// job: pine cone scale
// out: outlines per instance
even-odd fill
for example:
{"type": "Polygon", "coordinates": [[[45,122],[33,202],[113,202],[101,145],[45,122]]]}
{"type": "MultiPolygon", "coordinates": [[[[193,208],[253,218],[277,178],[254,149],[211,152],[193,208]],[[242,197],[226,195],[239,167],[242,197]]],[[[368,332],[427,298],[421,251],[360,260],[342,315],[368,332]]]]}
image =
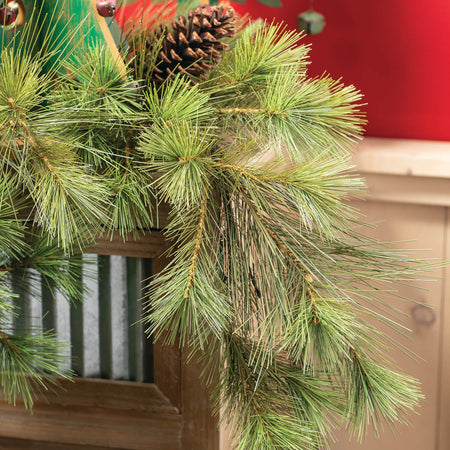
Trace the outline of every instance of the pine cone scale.
{"type": "Polygon", "coordinates": [[[174,50],[175,49],[171,49],[170,52],[171,57],[172,61],[176,61],[180,62],[183,61],[183,58],[178,55],[174,50]]]}
{"type": "Polygon", "coordinates": [[[166,56],[165,52],[162,51],[159,53],[159,57],[160,59],[168,64],[170,64],[172,61],[166,56]]]}
{"type": "MultiPolygon", "coordinates": [[[[169,42],[173,45],[176,45],[177,43],[174,38],[171,34],[167,34],[166,38],[168,42],[169,42]]],[[[181,35],[183,34],[181,33],[180,33],[181,35]]]]}
{"type": "MultiPolygon", "coordinates": [[[[204,18],[203,17],[201,24],[201,28],[208,30],[210,30],[212,28],[212,24],[207,20],[204,18]]],[[[217,25],[215,26],[221,26],[219,25],[221,24],[217,25]]]]}
{"type": "Polygon", "coordinates": [[[217,40],[211,33],[207,32],[200,34],[201,41],[202,39],[202,43],[203,41],[212,43],[217,41],[217,40]]]}
{"type": "Polygon", "coordinates": [[[209,57],[209,55],[200,48],[199,48],[195,51],[197,52],[193,52],[196,58],[201,59],[208,59],[209,57]]]}
{"type": "Polygon", "coordinates": [[[228,50],[230,46],[221,40],[228,37],[233,37],[235,33],[236,14],[233,8],[222,5],[217,6],[205,5],[190,11],[187,18],[181,15],[171,23],[171,29],[164,27],[160,27],[157,33],[157,37],[162,39],[162,47],[157,57],[156,65],[157,69],[153,70],[152,81],[158,86],[162,84],[165,79],[172,79],[177,72],[190,77],[192,82],[195,83],[195,78],[207,78],[207,72],[214,68],[214,64],[219,63],[222,59],[222,52],[228,50]]]}
{"type": "Polygon", "coordinates": [[[189,41],[189,44],[201,44],[203,41],[199,35],[196,31],[193,31],[191,35],[191,37],[189,41]]]}
{"type": "Polygon", "coordinates": [[[204,56],[199,54],[199,50],[201,49],[197,49],[197,51],[195,51],[190,47],[188,47],[183,50],[183,55],[184,59],[189,59],[191,60],[203,57],[207,57],[207,56],[203,51],[204,55],[204,56]]]}
{"type": "MultiPolygon", "coordinates": [[[[182,45],[189,46],[189,42],[185,35],[181,32],[179,34],[179,41],[182,45]]],[[[176,42],[175,40],[175,44],[176,46],[176,42]]],[[[173,37],[172,38],[173,40],[173,37]]]]}

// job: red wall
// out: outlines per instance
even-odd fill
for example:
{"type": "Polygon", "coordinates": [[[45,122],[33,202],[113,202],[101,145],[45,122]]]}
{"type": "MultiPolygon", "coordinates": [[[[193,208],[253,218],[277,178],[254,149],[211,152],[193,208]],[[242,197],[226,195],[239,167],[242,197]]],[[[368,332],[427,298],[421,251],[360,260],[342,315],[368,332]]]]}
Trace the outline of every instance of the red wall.
{"type": "MultiPolygon", "coordinates": [[[[318,75],[326,71],[336,78],[342,77],[345,83],[357,86],[365,95],[368,122],[367,135],[377,136],[445,140],[450,140],[450,0],[369,0],[365,1],[345,0],[315,0],[315,9],[325,15],[327,25],[320,35],[304,37],[304,43],[312,43],[310,75],[318,75]]],[[[247,0],[246,6],[230,2],[239,12],[248,12],[254,17],[283,20],[291,27],[296,27],[296,15],[309,8],[309,0],[282,0],[283,8],[266,7],[255,0],[247,0]]]]}
{"type": "MultiPolygon", "coordinates": [[[[335,78],[342,78],[345,83],[353,84],[365,94],[367,118],[367,135],[377,136],[444,140],[450,140],[450,0],[315,0],[315,9],[325,15],[327,24],[322,34],[304,37],[303,42],[312,44],[310,73],[313,77],[327,71],[335,78]]],[[[292,28],[296,28],[296,18],[299,13],[309,8],[309,0],[281,0],[284,6],[280,8],[267,7],[255,0],[247,0],[246,5],[229,2],[241,13],[248,12],[254,17],[282,20],[292,28]]],[[[153,13],[155,9],[161,8],[160,4],[149,7],[151,0],[138,0],[126,9],[125,17],[138,12],[144,4],[153,13]]],[[[121,22],[124,18],[120,13],[117,21],[121,22]]]]}

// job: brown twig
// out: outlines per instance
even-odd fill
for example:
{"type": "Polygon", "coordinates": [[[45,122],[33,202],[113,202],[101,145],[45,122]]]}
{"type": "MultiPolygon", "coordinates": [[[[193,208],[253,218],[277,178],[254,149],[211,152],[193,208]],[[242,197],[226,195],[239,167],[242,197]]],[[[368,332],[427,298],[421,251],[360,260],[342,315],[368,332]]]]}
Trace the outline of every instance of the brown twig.
{"type": "Polygon", "coordinates": [[[279,116],[283,118],[287,117],[286,116],[286,112],[272,109],[262,108],[223,108],[216,111],[220,114],[237,115],[248,115],[265,114],[269,116],[279,116]]]}
{"type": "Polygon", "coordinates": [[[200,216],[197,228],[196,240],[193,255],[191,259],[191,263],[189,271],[189,281],[184,295],[184,299],[188,300],[190,295],[190,291],[194,284],[195,273],[197,262],[201,248],[203,237],[204,227],[206,212],[207,196],[205,194],[202,200],[200,208],[200,216]]]}
{"type": "Polygon", "coordinates": [[[21,119],[19,123],[24,131],[27,139],[42,161],[52,175],[56,182],[61,188],[66,195],[69,195],[61,179],[58,175],[56,171],[46,155],[39,149],[40,146],[36,139],[33,135],[27,124],[21,119]]]}
{"type": "Polygon", "coordinates": [[[11,340],[6,333],[0,332],[0,340],[5,344],[16,354],[17,354],[20,359],[25,359],[22,353],[11,341],[11,340]]]}

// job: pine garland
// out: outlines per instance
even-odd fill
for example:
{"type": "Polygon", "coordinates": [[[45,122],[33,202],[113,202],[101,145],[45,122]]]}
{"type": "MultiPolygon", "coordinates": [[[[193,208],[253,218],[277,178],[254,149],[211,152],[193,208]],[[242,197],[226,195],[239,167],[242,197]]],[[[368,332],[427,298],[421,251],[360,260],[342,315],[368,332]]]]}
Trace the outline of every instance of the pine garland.
{"type": "MultiPolygon", "coordinates": [[[[361,440],[370,422],[377,432],[384,423],[407,422],[406,414],[415,408],[421,397],[417,380],[397,372],[384,355],[392,340],[364,318],[379,300],[379,284],[414,278],[420,265],[354,230],[364,225],[346,201],[365,192],[362,180],[352,172],[351,146],[361,138],[364,119],[359,110],[362,95],[352,86],[346,86],[327,77],[309,79],[306,70],[308,49],[300,43],[302,36],[281,26],[259,22],[248,25],[229,41],[230,47],[193,83],[183,70],[163,81],[154,79],[154,69],[165,40],[150,30],[147,34],[130,37],[134,53],[125,77],[109,52],[97,45],[61,60],[44,74],[39,69],[49,58],[44,49],[31,55],[26,44],[6,47],[0,55],[0,311],[8,310],[9,299],[15,295],[8,287],[8,277],[17,270],[28,276],[31,267],[73,300],[82,297],[83,287],[78,285],[74,255],[91,244],[94,237],[117,230],[124,236],[153,228],[161,201],[171,209],[165,235],[171,243],[169,265],[150,282],[144,319],[149,337],[187,345],[200,352],[207,371],[220,374],[218,384],[211,387],[216,408],[233,424],[236,449],[318,449],[329,440],[335,422],[344,423],[361,440]],[[135,52],[137,42],[146,42],[144,53],[135,52]]],[[[3,350],[1,384],[11,402],[21,395],[31,407],[33,386],[52,381],[51,374],[66,375],[59,370],[60,357],[54,335],[22,336],[8,329],[7,314],[1,316],[0,346],[3,350]]]]}

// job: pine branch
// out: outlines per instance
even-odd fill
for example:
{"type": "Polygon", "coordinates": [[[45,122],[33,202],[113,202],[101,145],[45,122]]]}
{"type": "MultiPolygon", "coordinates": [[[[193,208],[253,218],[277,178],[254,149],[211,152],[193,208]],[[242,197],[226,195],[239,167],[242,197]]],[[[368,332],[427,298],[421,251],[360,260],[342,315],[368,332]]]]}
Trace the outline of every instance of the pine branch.
{"type": "Polygon", "coordinates": [[[320,412],[328,410],[339,411],[339,397],[329,380],[313,377],[288,364],[281,359],[263,369],[256,364],[252,358],[253,349],[257,344],[246,341],[235,334],[227,334],[224,341],[222,365],[219,372],[220,382],[214,393],[217,404],[226,405],[226,416],[232,423],[233,435],[237,437],[235,443],[237,449],[258,448],[276,449],[281,448],[319,448],[323,438],[320,433],[329,430],[330,424],[320,412]],[[308,417],[310,410],[315,409],[315,413],[308,417]],[[306,422],[305,418],[313,418],[312,422],[306,422]],[[295,409],[299,415],[293,413],[295,409]]]}
{"type": "Polygon", "coordinates": [[[368,425],[372,425],[377,437],[384,422],[394,431],[398,423],[409,424],[406,415],[412,411],[423,397],[420,393],[418,380],[394,371],[365,356],[362,357],[354,351],[351,365],[349,364],[349,372],[348,390],[349,400],[346,414],[352,434],[360,441],[364,438],[368,425]]]}
{"type": "MultiPolygon", "coordinates": [[[[193,205],[190,209],[185,206],[180,210],[176,204],[167,234],[168,239],[174,239],[174,244],[170,250],[172,262],[158,275],[152,281],[149,287],[149,294],[145,304],[144,320],[150,325],[146,332],[158,340],[166,330],[165,343],[173,344],[178,337],[180,346],[192,345],[194,349],[204,350],[211,340],[219,338],[228,325],[230,310],[230,306],[223,283],[216,270],[215,249],[216,243],[214,239],[217,229],[215,222],[213,201],[214,193],[208,190],[208,183],[205,183],[201,202],[193,205]]],[[[195,164],[195,162],[189,162],[185,164],[195,164]]]]}
{"type": "Polygon", "coordinates": [[[59,368],[64,361],[64,357],[60,350],[60,344],[52,333],[48,332],[39,335],[35,333],[28,336],[22,336],[0,332],[1,364],[0,384],[7,400],[15,405],[20,397],[27,408],[32,408],[36,389],[47,389],[47,385],[56,385],[53,376],[67,377],[71,375],[59,368]]]}
{"type": "MultiPolygon", "coordinates": [[[[42,278],[48,285],[62,293],[66,299],[72,302],[82,301],[86,293],[84,284],[79,281],[79,270],[82,264],[81,255],[70,256],[60,247],[56,241],[51,241],[45,234],[40,236],[34,236],[27,232],[25,238],[27,253],[7,258],[3,258],[0,262],[0,271],[6,275],[14,272],[23,274],[22,279],[22,287],[24,291],[30,290],[32,285],[42,278]]],[[[82,263],[87,277],[89,277],[89,267],[86,263],[82,263]]]]}
{"type": "Polygon", "coordinates": [[[298,74],[304,73],[306,68],[306,58],[308,51],[307,46],[296,46],[302,35],[294,31],[288,31],[283,25],[269,25],[264,23],[259,25],[255,28],[249,27],[243,31],[234,45],[232,51],[225,53],[222,63],[211,73],[210,78],[204,85],[213,91],[226,85],[230,89],[240,89],[245,92],[246,88],[265,82],[268,77],[281,67],[294,67],[298,74]]]}
{"type": "Polygon", "coordinates": [[[51,130],[55,140],[71,143],[75,148],[85,163],[104,169],[116,163],[121,163],[120,158],[124,156],[123,152],[131,133],[135,134],[135,127],[142,119],[138,112],[140,108],[136,87],[130,80],[128,72],[124,75],[123,71],[119,69],[112,55],[105,49],[99,46],[93,46],[88,52],[81,54],[75,54],[72,61],[66,66],[70,74],[78,74],[75,78],[71,76],[59,77],[57,88],[48,93],[49,108],[46,114],[39,120],[41,130],[51,130]],[[62,128],[60,121],[62,117],[66,121],[62,128]],[[60,120],[55,122],[55,116],[60,120]]]}
{"type": "Polygon", "coordinates": [[[241,108],[236,107],[232,108],[220,108],[216,111],[220,114],[229,115],[240,115],[244,116],[248,115],[251,116],[255,115],[274,116],[280,116],[284,119],[287,115],[285,111],[281,110],[262,108],[241,108]]]}
{"type": "MultiPolygon", "coordinates": [[[[347,157],[340,160],[326,160],[321,156],[301,164],[290,164],[289,169],[280,169],[280,159],[276,164],[268,163],[264,164],[260,167],[240,162],[236,163],[221,162],[217,165],[219,169],[225,170],[224,174],[231,189],[238,187],[242,194],[249,201],[249,205],[265,220],[260,211],[264,211],[268,217],[281,216],[285,210],[294,211],[300,217],[301,225],[309,229],[315,229],[325,234],[327,238],[332,239],[336,234],[336,230],[353,219],[354,212],[349,208],[343,205],[343,200],[351,196],[361,195],[362,182],[356,177],[350,176],[348,172],[351,166],[347,157]],[[271,203],[267,202],[267,197],[272,199],[271,203]]],[[[233,157],[240,154],[236,153],[233,157]]]]}
{"type": "Polygon", "coordinates": [[[117,170],[113,179],[113,184],[111,206],[111,215],[112,219],[111,228],[111,232],[118,229],[120,234],[124,237],[130,233],[139,233],[153,228],[155,223],[153,218],[156,199],[154,191],[148,187],[151,182],[147,173],[133,167],[129,168],[133,163],[129,162],[126,169],[122,172],[117,170]]]}
{"type": "Polygon", "coordinates": [[[196,122],[209,120],[214,113],[212,106],[209,103],[210,98],[208,94],[200,90],[198,86],[190,86],[187,81],[183,76],[179,75],[170,83],[165,83],[160,88],[150,86],[148,90],[144,92],[145,104],[144,106],[150,115],[151,120],[156,122],[165,121],[175,122],[184,120],[196,122]]]}
{"type": "Polygon", "coordinates": [[[153,184],[156,190],[160,193],[159,198],[181,210],[200,203],[205,191],[209,190],[210,180],[209,172],[210,155],[216,143],[216,139],[212,129],[203,127],[197,123],[192,124],[185,120],[169,122],[164,122],[154,125],[142,133],[138,149],[142,154],[145,161],[143,167],[158,175],[153,184]]]}
{"type": "Polygon", "coordinates": [[[348,146],[360,138],[364,121],[358,109],[361,94],[351,86],[347,87],[326,77],[310,80],[298,75],[295,68],[279,68],[265,81],[243,96],[231,97],[227,107],[223,107],[223,100],[219,100],[217,112],[224,117],[224,126],[226,130],[240,128],[246,129],[249,136],[256,135],[262,144],[266,138],[268,144],[280,154],[287,151],[293,160],[302,161],[312,156],[323,155],[325,149],[331,156],[335,153],[346,154],[348,146]],[[246,105],[245,109],[241,106],[244,101],[246,105]]]}
{"type": "Polygon", "coordinates": [[[20,191],[15,186],[15,180],[12,178],[3,177],[0,181],[0,259],[13,257],[25,254],[27,250],[27,245],[24,239],[25,230],[22,219],[20,217],[26,207],[26,203],[22,196],[20,191]]]}
{"type": "MultiPolygon", "coordinates": [[[[52,171],[50,171],[44,161],[43,167],[36,159],[30,161],[24,182],[36,207],[34,220],[36,224],[42,227],[52,238],[56,239],[65,250],[69,250],[75,247],[81,248],[99,232],[103,225],[108,225],[109,220],[106,211],[108,195],[102,180],[82,167],[76,164],[70,164],[67,159],[58,161],[58,167],[53,159],[52,171]]],[[[61,152],[58,157],[64,156],[64,148],[60,148],[61,152]]],[[[42,146],[39,152],[44,152],[42,146]]]]}
{"type": "Polygon", "coordinates": [[[207,204],[207,195],[205,194],[203,198],[200,206],[199,219],[197,227],[197,232],[195,240],[194,251],[191,260],[189,271],[188,283],[183,298],[188,301],[190,297],[190,290],[194,285],[196,273],[196,269],[197,263],[201,249],[202,245],[203,235],[205,223],[206,210],[207,204]]]}
{"type": "MultiPolygon", "coordinates": [[[[25,121],[21,120],[18,123],[19,127],[24,131],[24,142],[28,143],[38,156],[46,168],[53,178],[55,183],[59,186],[65,195],[69,195],[65,188],[60,177],[58,176],[57,172],[54,167],[50,162],[47,156],[43,153],[41,149],[44,146],[36,140],[25,121]]],[[[13,99],[7,99],[8,104],[10,104],[11,108],[14,109],[14,103],[13,99]]]]}

